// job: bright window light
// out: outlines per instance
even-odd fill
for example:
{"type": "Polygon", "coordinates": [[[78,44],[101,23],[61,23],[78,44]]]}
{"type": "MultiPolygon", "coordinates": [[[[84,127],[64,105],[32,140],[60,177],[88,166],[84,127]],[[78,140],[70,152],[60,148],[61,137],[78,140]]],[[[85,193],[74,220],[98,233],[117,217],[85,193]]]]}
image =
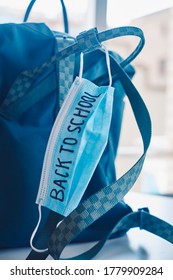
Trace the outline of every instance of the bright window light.
{"type": "MultiPolygon", "coordinates": [[[[58,14],[56,13],[61,13],[61,4],[59,0],[37,0],[35,4],[34,5],[33,11],[38,12],[45,14],[46,17],[51,18],[58,14]]],[[[75,16],[78,14],[82,14],[86,12],[88,7],[88,0],[65,0],[64,2],[69,14],[73,16],[75,16]]],[[[0,3],[0,7],[4,7],[15,8],[15,10],[23,10],[25,11],[30,2],[30,0],[19,0],[14,2],[14,0],[1,0],[0,3]]]]}
{"type": "Polygon", "coordinates": [[[154,12],[168,8],[172,6],[173,6],[173,0],[122,0],[108,0],[107,19],[107,24],[112,27],[129,24],[133,19],[141,17],[154,12]]]}

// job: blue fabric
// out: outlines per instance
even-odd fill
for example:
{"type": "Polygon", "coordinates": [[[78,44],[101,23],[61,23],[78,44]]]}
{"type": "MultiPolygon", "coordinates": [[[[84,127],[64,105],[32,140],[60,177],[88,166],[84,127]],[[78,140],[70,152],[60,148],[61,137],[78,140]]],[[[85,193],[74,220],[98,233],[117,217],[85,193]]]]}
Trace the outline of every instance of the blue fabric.
{"type": "MultiPolygon", "coordinates": [[[[0,248],[28,246],[30,237],[37,220],[37,207],[35,204],[35,200],[38,189],[43,159],[49,135],[56,116],[55,111],[57,107],[57,93],[55,89],[24,112],[16,119],[9,120],[4,115],[0,117],[0,130],[1,134],[0,141],[0,248]]],[[[0,53],[0,105],[8,94],[11,86],[21,71],[32,69],[48,60],[55,54],[56,42],[52,32],[43,24],[25,23],[27,24],[6,24],[0,25],[0,36],[1,40],[0,53]]],[[[108,144],[88,187],[83,198],[87,197],[92,193],[115,180],[114,159],[116,155],[124,103],[123,104],[124,91],[114,72],[113,74],[113,85],[118,93],[115,95],[113,108],[114,114],[111,125],[111,131],[109,137],[108,144]]],[[[98,50],[93,53],[86,54],[87,58],[84,66],[84,77],[96,82],[97,85],[103,85],[103,80],[107,83],[105,76],[107,71],[105,63],[102,63],[105,58],[104,54],[98,50]],[[97,60],[96,64],[91,64],[92,59],[94,63],[97,60]]],[[[109,217],[116,216],[117,220],[131,210],[125,203],[121,202],[112,211],[109,217]]],[[[33,88],[40,84],[43,79],[56,72],[53,64],[48,70],[38,76],[38,79],[34,81],[33,88]]],[[[101,238],[103,233],[99,229],[99,222],[89,229],[88,234],[79,240],[90,240],[94,237],[90,233],[95,232],[97,225],[97,238],[101,238]]],[[[125,68],[129,76],[133,76],[134,70],[130,65],[125,68]]],[[[43,211],[43,224],[45,223],[48,213],[45,208],[43,211]]],[[[113,54],[117,61],[122,60],[118,55],[113,54]]],[[[76,69],[78,69],[78,56],[76,59],[76,69]]],[[[105,221],[111,222],[105,217],[105,221]]]]}
{"type": "MultiPolygon", "coordinates": [[[[1,135],[0,140],[0,217],[0,247],[25,246],[29,244],[29,240],[32,229],[37,219],[36,208],[34,204],[37,191],[44,153],[46,145],[54,120],[53,112],[56,101],[54,92],[48,96],[16,121],[10,121],[0,116],[0,131],[1,135]]],[[[16,77],[23,69],[35,67],[39,63],[43,63],[46,57],[48,58],[54,54],[55,44],[55,39],[50,31],[46,26],[41,24],[37,25],[31,23],[18,25],[14,24],[8,24],[0,25],[1,46],[0,49],[0,100],[2,101],[6,95],[12,83],[16,77]]]]}
{"type": "Polygon", "coordinates": [[[11,86],[14,81],[19,74],[21,72],[26,69],[31,69],[39,64],[44,63],[46,58],[48,59],[54,53],[55,45],[55,39],[50,29],[43,24],[39,24],[37,25],[33,23],[21,24],[1,24],[0,27],[1,44],[0,47],[1,56],[0,69],[0,93],[1,91],[0,99],[0,103],[1,103],[11,86]],[[44,48],[41,46],[45,46],[44,48]]]}

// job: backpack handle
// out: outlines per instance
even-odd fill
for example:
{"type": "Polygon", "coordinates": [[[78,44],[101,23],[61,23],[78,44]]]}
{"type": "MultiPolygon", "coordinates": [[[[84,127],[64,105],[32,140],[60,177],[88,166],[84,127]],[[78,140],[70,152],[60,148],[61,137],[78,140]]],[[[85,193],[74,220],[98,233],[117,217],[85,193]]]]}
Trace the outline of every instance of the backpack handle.
{"type": "Polygon", "coordinates": [[[145,41],[143,33],[141,29],[136,27],[130,26],[123,27],[115,28],[98,33],[96,28],[91,29],[87,31],[80,33],[77,37],[75,43],[59,51],[54,55],[47,61],[37,67],[33,69],[29,69],[21,72],[12,85],[6,97],[1,105],[0,110],[0,114],[10,119],[17,118],[20,114],[25,108],[25,106],[29,107],[34,104],[34,102],[42,97],[42,91],[40,91],[40,95],[35,93],[32,98],[29,98],[29,91],[31,87],[38,75],[39,75],[51,67],[57,62],[73,54],[78,54],[82,52],[86,53],[98,49],[102,49],[101,43],[108,40],[120,37],[128,36],[132,36],[139,37],[140,41],[135,49],[127,58],[118,64],[123,68],[131,63],[140,52],[144,45],[145,41]],[[22,100],[24,96],[28,96],[27,102],[23,102],[22,100]],[[21,99],[21,106],[16,106],[16,102],[20,103],[21,99]]]}
{"type": "MultiPolygon", "coordinates": [[[[64,32],[67,33],[69,32],[68,21],[67,13],[65,5],[63,0],[60,0],[62,8],[63,15],[64,27],[64,32]]],[[[27,22],[28,19],[31,11],[36,1],[37,0],[31,0],[28,6],[24,16],[23,22],[27,22]]]]}
{"type": "Polygon", "coordinates": [[[101,43],[108,40],[120,37],[128,36],[132,36],[139,37],[140,41],[135,49],[127,58],[120,62],[120,66],[124,68],[126,66],[132,62],[140,52],[145,44],[145,40],[143,32],[140,28],[135,27],[131,26],[126,26],[122,27],[116,28],[111,29],[98,33],[97,28],[94,28],[83,32],[78,35],[76,43],[73,44],[63,49],[56,54],[52,56],[50,60],[46,61],[41,65],[33,69],[23,71],[17,78],[11,88],[15,87],[16,81],[19,86],[20,83],[20,89],[23,88],[22,83],[25,82],[25,88],[24,92],[28,90],[36,76],[42,73],[56,62],[61,60],[73,54],[78,54],[82,52],[90,52],[94,50],[102,48],[101,43]],[[26,86],[26,79],[28,76],[27,89],[26,86]]]}
{"type": "Polygon", "coordinates": [[[35,76],[42,73],[53,64],[56,62],[61,60],[75,53],[78,54],[82,52],[87,53],[85,52],[90,52],[97,49],[101,49],[102,47],[101,43],[108,40],[118,38],[118,37],[131,36],[138,37],[140,40],[137,46],[131,54],[125,59],[121,62],[120,61],[120,66],[124,68],[126,66],[132,62],[140,52],[145,44],[145,40],[143,32],[140,28],[132,26],[123,26],[125,27],[120,27],[111,29],[98,33],[97,28],[93,28],[89,30],[80,33],[76,38],[76,43],[73,44],[68,47],[63,49],[53,56],[51,58],[49,61],[46,61],[41,65],[31,70],[27,70],[22,72],[21,75],[23,75],[32,79],[35,76]]]}

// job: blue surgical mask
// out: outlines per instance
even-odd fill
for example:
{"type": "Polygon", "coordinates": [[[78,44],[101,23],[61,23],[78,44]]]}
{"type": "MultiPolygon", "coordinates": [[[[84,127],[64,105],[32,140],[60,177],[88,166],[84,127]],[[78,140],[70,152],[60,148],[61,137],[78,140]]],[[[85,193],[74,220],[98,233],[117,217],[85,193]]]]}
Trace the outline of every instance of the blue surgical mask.
{"type": "Polygon", "coordinates": [[[114,88],[105,86],[99,87],[88,80],[84,79],[79,80],[78,76],[74,82],[55,122],[52,132],[50,136],[44,161],[40,185],[36,203],[40,204],[62,215],[66,216],[77,207],[98,163],[107,143],[112,113],[113,94],[114,88]]]}
{"type": "MultiPolygon", "coordinates": [[[[83,64],[81,63],[80,73],[73,83],[56,119],[50,135],[46,151],[43,165],[41,179],[38,193],[36,203],[60,214],[66,216],[77,207],[87,187],[107,144],[111,120],[112,114],[113,98],[114,88],[110,86],[103,86],[99,87],[90,81],[82,78],[82,72],[83,64]]],[[[111,83],[110,67],[108,67],[110,80],[111,83]]],[[[108,65],[108,53],[106,53],[107,63],[108,65]]]]}

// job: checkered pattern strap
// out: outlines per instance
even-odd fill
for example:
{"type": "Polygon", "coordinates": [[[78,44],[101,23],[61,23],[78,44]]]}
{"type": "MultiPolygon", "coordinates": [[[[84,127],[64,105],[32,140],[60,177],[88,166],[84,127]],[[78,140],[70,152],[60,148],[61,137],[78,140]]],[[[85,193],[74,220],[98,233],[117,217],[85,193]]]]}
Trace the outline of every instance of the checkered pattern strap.
{"type": "MultiPolygon", "coordinates": [[[[1,103],[0,113],[6,116],[8,111],[16,108],[16,102],[21,99],[25,97],[29,92],[30,94],[30,89],[35,80],[39,74],[43,73],[46,69],[50,67],[57,62],[61,61],[75,53],[85,52],[89,52],[102,47],[101,42],[114,38],[125,36],[136,36],[140,38],[139,44],[138,45],[128,58],[121,62],[121,66],[124,67],[132,61],[136,57],[143,47],[144,43],[144,39],[143,32],[139,28],[133,27],[124,27],[116,28],[104,31],[105,32],[98,33],[96,28],[83,32],[77,36],[77,39],[75,43],[67,47],[60,51],[56,54],[48,61],[32,70],[27,70],[22,72],[17,78],[14,82],[2,104],[1,103]]],[[[32,103],[34,102],[34,98],[38,99],[37,95],[32,95],[32,103]]],[[[27,101],[29,105],[30,99],[29,97],[27,101]]],[[[14,113],[12,117],[16,115],[14,113]]],[[[25,104],[26,107],[26,101],[25,104]]],[[[10,113],[9,116],[10,119],[10,113]]]]}
{"type": "MultiPolygon", "coordinates": [[[[110,238],[112,234],[119,233],[121,236],[127,233],[130,229],[135,228],[140,228],[140,230],[145,230],[162,238],[173,244],[173,226],[170,224],[150,214],[148,208],[142,208],[135,212],[132,212],[123,217],[119,222],[110,229],[109,230],[103,239],[99,241],[91,248],[87,251],[77,256],[70,258],[70,260],[85,260],[94,258],[100,251],[103,247],[108,239],[110,238]]],[[[59,259],[59,255],[54,255],[54,258],[59,259]]],[[[116,253],[116,247],[115,249],[115,255],[116,253]]]]}
{"type": "Polygon", "coordinates": [[[139,130],[142,137],[144,150],[143,154],[133,167],[128,171],[120,178],[116,181],[110,185],[103,188],[96,193],[91,196],[79,205],[70,215],[66,217],[52,235],[50,239],[49,246],[49,250],[51,255],[56,259],[60,257],[61,253],[66,245],[68,244],[78,235],[85,229],[110,210],[119,202],[120,202],[133,186],[139,175],[143,165],[148,147],[149,147],[151,136],[151,123],[149,114],[147,109],[140,95],[135,87],[121,66],[114,60],[113,68],[114,67],[119,79],[123,86],[127,96],[130,102],[134,115],[136,119],[139,130]]]}
{"type": "Polygon", "coordinates": [[[135,49],[126,59],[121,62],[121,66],[124,67],[130,63],[139,53],[142,49],[144,45],[145,41],[144,36],[142,30],[136,27],[128,26],[127,27],[123,27],[115,28],[98,33],[97,28],[94,28],[87,31],[81,32],[77,37],[76,43],[64,49],[57,54],[53,56],[50,60],[32,70],[28,71],[28,70],[23,72],[22,74],[28,77],[32,78],[41,73],[46,69],[50,67],[55,61],[58,61],[74,53],[86,52],[90,52],[94,50],[102,47],[101,44],[103,42],[112,39],[125,36],[132,36],[139,37],[140,39],[139,43],[135,49]]]}
{"type": "MultiPolygon", "coordinates": [[[[73,54],[61,60],[57,63],[57,70],[56,72],[58,76],[58,100],[58,105],[57,112],[58,112],[60,107],[61,107],[70,88],[73,82],[74,72],[75,58],[75,54],[73,54]]],[[[74,39],[72,38],[67,38],[63,36],[58,36],[56,37],[57,45],[57,52],[58,52],[63,49],[74,43],[74,39]]]]}
{"type": "MultiPolygon", "coordinates": [[[[118,203],[128,192],[134,184],[140,173],[151,138],[151,124],[149,115],[145,105],[138,92],[124,71],[115,61],[114,66],[125,90],[131,104],[139,129],[143,140],[144,152],[142,156],[128,172],[115,182],[110,185],[103,188],[83,202],[67,217],[63,221],[54,231],[49,242],[49,252],[54,259],[59,259],[62,252],[66,245],[70,243],[74,238],[118,203]]],[[[126,216],[116,225],[114,229],[105,236],[105,238],[97,243],[93,248],[81,255],[73,258],[74,259],[89,259],[93,257],[97,254],[111,234],[112,231],[118,231],[126,232],[128,230],[133,227],[139,227],[163,238],[173,244],[173,226],[158,218],[149,214],[145,208],[135,213],[131,213],[126,216]]]]}

